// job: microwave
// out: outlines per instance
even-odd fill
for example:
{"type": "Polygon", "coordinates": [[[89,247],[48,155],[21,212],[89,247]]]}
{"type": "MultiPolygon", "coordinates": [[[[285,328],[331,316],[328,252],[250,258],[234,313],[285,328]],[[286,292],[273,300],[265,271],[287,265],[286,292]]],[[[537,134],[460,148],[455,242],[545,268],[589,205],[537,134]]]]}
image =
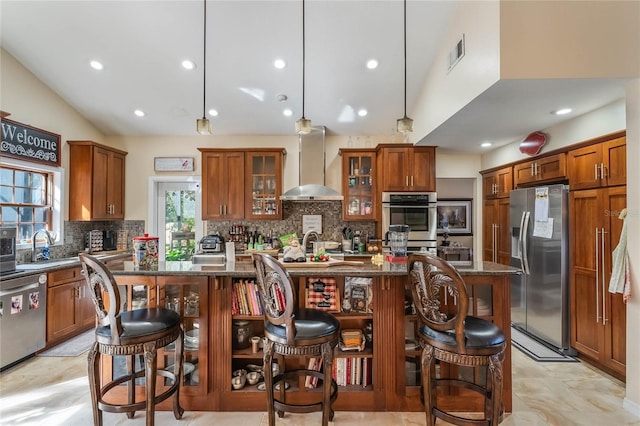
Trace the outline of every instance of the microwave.
{"type": "Polygon", "coordinates": [[[382,192],[382,215],[381,219],[383,244],[387,246],[387,233],[391,225],[409,225],[409,231],[407,248],[408,252],[419,252],[422,248],[426,248],[433,252],[437,246],[437,192],[382,192]]]}
{"type": "Polygon", "coordinates": [[[1,227],[0,230],[0,271],[5,272],[15,271],[16,267],[16,257],[17,235],[16,228],[1,227]]]}

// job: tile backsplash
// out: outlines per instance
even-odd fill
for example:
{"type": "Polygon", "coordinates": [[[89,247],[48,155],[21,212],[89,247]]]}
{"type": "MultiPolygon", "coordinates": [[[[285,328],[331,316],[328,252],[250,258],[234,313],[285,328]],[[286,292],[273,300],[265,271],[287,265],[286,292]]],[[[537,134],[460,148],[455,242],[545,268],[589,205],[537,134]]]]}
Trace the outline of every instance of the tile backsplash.
{"type": "MultiPolygon", "coordinates": [[[[145,228],[145,221],[139,220],[125,220],[121,221],[66,221],[64,225],[64,244],[50,247],[51,258],[55,259],[75,256],[80,252],[85,250],[85,241],[86,235],[89,231],[97,229],[102,230],[114,230],[112,231],[126,230],[128,235],[127,248],[132,250],[132,237],[142,235],[145,228]]],[[[17,263],[26,263],[30,262],[31,256],[31,248],[26,249],[17,249],[17,263]]]]}

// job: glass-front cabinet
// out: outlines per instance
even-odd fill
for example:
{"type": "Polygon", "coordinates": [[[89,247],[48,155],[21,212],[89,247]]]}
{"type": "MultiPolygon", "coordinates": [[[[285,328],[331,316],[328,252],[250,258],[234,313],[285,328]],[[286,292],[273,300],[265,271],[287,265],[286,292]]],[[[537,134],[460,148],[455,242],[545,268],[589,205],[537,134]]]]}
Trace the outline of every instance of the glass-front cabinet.
{"type": "Polygon", "coordinates": [[[375,149],[366,149],[344,148],[339,151],[342,158],[342,190],[344,198],[343,207],[343,220],[375,220],[376,191],[375,186],[375,172],[376,154],[375,149]]]}
{"type": "MultiPolygon", "coordinates": [[[[201,395],[206,394],[207,388],[208,366],[207,357],[208,315],[208,276],[159,276],[157,280],[160,306],[176,311],[181,315],[184,333],[183,387],[181,391],[186,395],[201,395]]],[[[162,356],[158,356],[159,368],[172,369],[175,361],[175,344],[171,344],[164,348],[162,356]]],[[[167,381],[166,386],[172,384],[167,381]]]]}
{"type": "Polygon", "coordinates": [[[285,152],[281,149],[251,152],[247,152],[245,159],[246,163],[245,168],[246,173],[245,180],[247,186],[245,207],[246,205],[245,218],[250,219],[282,219],[282,213],[280,197],[282,191],[282,167],[283,157],[285,152]]]}

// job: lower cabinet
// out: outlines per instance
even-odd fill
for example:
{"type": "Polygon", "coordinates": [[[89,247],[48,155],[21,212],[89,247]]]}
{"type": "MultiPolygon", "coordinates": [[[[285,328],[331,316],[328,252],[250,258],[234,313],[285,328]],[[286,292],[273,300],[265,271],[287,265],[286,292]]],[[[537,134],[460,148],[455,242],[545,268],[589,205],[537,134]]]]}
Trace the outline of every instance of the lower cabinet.
{"type": "Polygon", "coordinates": [[[73,267],[48,273],[47,306],[47,320],[46,347],[51,347],[80,333],[91,328],[95,325],[95,309],[79,267],[73,267]]]}
{"type": "Polygon", "coordinates": [[[483,260],[490,261],[506,265],[509,264],[511,256],[511,234],[509,226],[510,218],[510,198],[501,198],[497,199],[484,200],[483,205],[483,260]]]}

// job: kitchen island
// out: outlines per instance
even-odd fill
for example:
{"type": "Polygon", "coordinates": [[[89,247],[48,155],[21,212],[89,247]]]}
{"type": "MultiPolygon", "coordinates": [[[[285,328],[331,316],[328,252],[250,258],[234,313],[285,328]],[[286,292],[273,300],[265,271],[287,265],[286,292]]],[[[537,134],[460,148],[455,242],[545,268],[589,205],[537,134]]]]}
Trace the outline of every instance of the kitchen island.
{"type": "MultiPolygon", "coordinates": [[[[226,411],[266,411],[265,394],[257,385],[248,385],[235,391],[231,386],[232,372],[237,369],[254,369],[262,366],[262,350],[254,352],[236,337],[238,328],[249,329],[252,336],[262,336],[263,320],[256,303],[255,273],[251,262],[229,262],[223,265],[197,265],[190,262],[160,262],[156,270],[136,270],[129,261],[111,266],[111,270],[120,286],[127,309],[144,306],[167,306],[182,314],[185,332],[193,330],[199,338],[185,342],[185,374],[181,396],[185,408],[189,410],[226,411]]],[[[343,329],[371,329],[372,338],[361,352],[336,350],[335,358],[336,374],[344,374],[334,409],[339,410],[364,411],[421,411],[419,366],[420,352],[414,341],[417,317],[412,310],[409,293],[405,287],[407,273],[405,264],[386,262],[379,266],[364,262],[360,265],[321,267],[315,265],[299,266],[289,269],[298,293],[298,303],[302,308],[307,301],[305,294],[314,284],[320,282],[335,289],[336,302],[331,306],[343,329]],[[368,306],[359,310],[342,304],[346,292],[355,283],[368,285],[370,290],[368,306]]],[[[471,313],[493,321],[502,329],[510,343],[510,276],[519,273],[517,269],[489,262],[478,262],[458,269],[468,286],[471,313]]],[[[460,411],[482,411],[483,399],[473,394],[455,394],[439,395],[445,408],[460,411]]],[[[291,399],[300,402],[316,400],[320,395],[317,389],[305,387],[304,378],[298,383],[290,383],[291,399]]],[[[511,412],[511,345],[507,344],[504,365],[504,404],[506,412],[511,412]]],[[[314,364],[309,358],[279,360],[280,369],[299,368],[314,364]]],[[[165,367],[173,362],[171,349],[166,349],[159,354],[159,365],[165,367]]],[[[118,365],[105,356],[104,375],[109,376],[116,370],[118,365]]],[[[469,372],[441,366],[442,374],[469,374],[469,372]]]]}

